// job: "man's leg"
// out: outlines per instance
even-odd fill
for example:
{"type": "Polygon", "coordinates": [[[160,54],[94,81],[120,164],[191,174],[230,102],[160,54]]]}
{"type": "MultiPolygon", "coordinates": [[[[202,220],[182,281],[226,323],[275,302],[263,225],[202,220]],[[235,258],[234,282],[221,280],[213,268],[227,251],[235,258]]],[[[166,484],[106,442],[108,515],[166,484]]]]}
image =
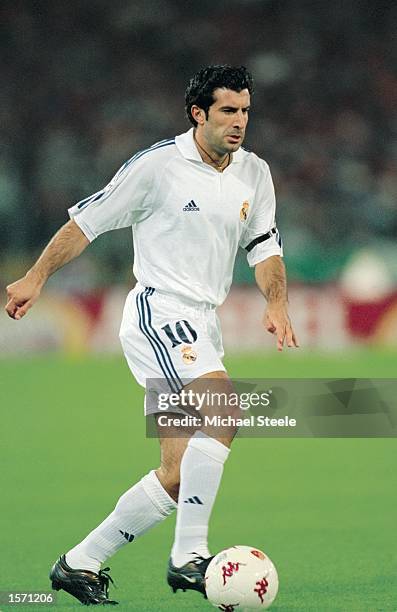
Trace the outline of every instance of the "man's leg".
{"type": "Polygon", "coordinates": [[[161,441],[161,464],[157,472],[153,470],[130,489],[119,499],[113,512],[79,544],[56,562],[50,573],[53,588],[65,590],[85,604],[117,603],[109,600],[107,595],[108,581],[105,575],[101,575],[100,565],[120,548],[140,536],[165,518],[175,509],[179,485],[179,463],[186,446],[187,440],[173,440],[161,441]]]}
{"type": "Polygon", "coordinates": [[[78,569],[87,569],[97,573],[101,564],[126,544],[133,541],[172,513],[177,506],[179,483],[179,465],[187,444],[187,440],[183,438],[176,438],[180,430],[168,429],[167,434],[171,438],[160,439],[161,455],[160,467],[150,472],[120,497],[112,513],[80,543],[69,551],[66,555],[66,561],[70,567],[78,569]]]}
{"type": "Polygon", "coordinates": [[[180,463],[187,444],[188,440],[176,436],[180,433],[178,429],[168,428],[166,438],[160,437],[160,444],[161,454],[160,467],[145,476],[122,496],[117,503],[113,512],[79,544],[66,554],[66,561],[71,568],[82,568],[97,572],[101,564],[123,546],[131,542],[171,514],[177,506],[180,476],[179,471],[180,463]]]}
{"type": "Polygon", "coordinates": [[[120,497],[112,513],[80,543],[69,551],[66,555],[66,561],[69,566],[76,569],[87,569],[94,572],[98,572],[102,563],[126,544],[132,542],[169,515],[176,507],[176,503],[162,486],[154,470],[153,470],[120,497]]]}
{"type": "Polygon", "coordinates": [[[182,437],[181,434],[181,429],[170,426],[166,427],[166,431],[162,428],[158,426],[158,431],[161,453],[160,467],[156,471],[157,477],[164,488],[174,501],[178,503],[180,484],[180,466],[182,458],[184,454],[190,437],[194,432],[194,430],[185,429],[182,437]]]}
{"type": "MultiPolygon", "coordinates": [[[[231,442],[236,432],[234,428],[224,428],[220,430],[215,427],[211,428],[204,427],[201,431],[196,432],[189,441],[181,461],[180,474],[181,479],[174,544],[172,548],[168,581],[173,588],[192,588],[204,592],[203,582],[200,578],[207,566],[210,555],[207,541],[209,520],[220,484],[223,471],[223,466],[228,456],[231,442]],[[201,558],[206,560],[202,565],[198,574],[191,562],[201,558]]],[[[224,371],[210,373],[194,381],[188,388],[202,394],[207,388],[212,392],[228,396],[233,391],[230,380],[224,371]]],[[[230,408],[226,405],[220,409],[207,404],[200,409],[200,416],[209,416],[230,414],[230,408]]]]}

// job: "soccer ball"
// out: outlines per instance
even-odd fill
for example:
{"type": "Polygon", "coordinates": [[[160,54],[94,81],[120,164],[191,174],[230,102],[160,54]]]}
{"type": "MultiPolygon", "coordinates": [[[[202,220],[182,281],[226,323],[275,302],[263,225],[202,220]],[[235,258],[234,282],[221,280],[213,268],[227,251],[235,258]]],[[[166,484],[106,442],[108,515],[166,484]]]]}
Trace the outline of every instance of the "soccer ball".
{"type": "Polygon", "coordinates": [[[268,608],[274,600],[278,591],[278,575],[274,565],[267,555],[254,547],[246,546],[235,546],[224,550],[217,554],[210,563],[205,574],[206,593],[209,601],[221,610],[228,612],[268,608]]]}

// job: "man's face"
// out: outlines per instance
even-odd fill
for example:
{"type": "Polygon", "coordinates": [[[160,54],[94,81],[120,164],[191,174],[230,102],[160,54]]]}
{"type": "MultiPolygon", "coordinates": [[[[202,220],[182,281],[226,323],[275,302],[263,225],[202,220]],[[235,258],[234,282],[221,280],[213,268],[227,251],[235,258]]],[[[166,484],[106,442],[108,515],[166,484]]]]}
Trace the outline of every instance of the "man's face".
{"type": "Polygon", "coordinates": [[[208,113],[208,118],[203,123],[198,125],[203,137],[211,149],[220,155],[237,151],[242,144],[245,136],[245,132],[248,120],[248,112],[250,104],[250,95],[247,88],[239,92],[224,88],[216,88],[213,94],[214,102],[210,107],[208,113]]]}

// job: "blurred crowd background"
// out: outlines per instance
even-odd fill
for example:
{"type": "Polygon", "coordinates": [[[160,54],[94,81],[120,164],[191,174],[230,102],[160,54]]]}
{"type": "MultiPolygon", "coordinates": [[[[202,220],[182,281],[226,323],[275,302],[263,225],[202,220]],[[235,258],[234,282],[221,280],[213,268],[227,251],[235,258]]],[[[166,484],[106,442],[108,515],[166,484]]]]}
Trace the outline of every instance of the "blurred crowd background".
{"type": "MultiPolygon", "coordinates": [[[[284,240],[290,281],[313,283],[337,280],[357,254],[365,253],[364,262],[384,261],[375,270],[382,270],[397,282],[397,146],[396,142],[397,76],[397,4],[386,0],[353,0],[346,2],[295,0],[200,0],[72,0],[3,0],[0,9],[1,86],[0,91],[0,227],[1,281],[10,282],[13,273],[29,264],[54,232],[67,218],[67,207],[105,185],[125,159],[154,142],[185,131],[189,126],[184,114],[184,90],[191,75],[204,65],[215,63],[245,64],[255,76],[255,91],[246,146],[270,162],[278,199],[278,225],[284,240]]],[[[131,234],[126,230],[101,237],[79,265],[85,272],[69,281],[93,287],[131,278],[131,234]]],[[[241,256],[236,267],[237,282],[253,279],[241,256]]]]}

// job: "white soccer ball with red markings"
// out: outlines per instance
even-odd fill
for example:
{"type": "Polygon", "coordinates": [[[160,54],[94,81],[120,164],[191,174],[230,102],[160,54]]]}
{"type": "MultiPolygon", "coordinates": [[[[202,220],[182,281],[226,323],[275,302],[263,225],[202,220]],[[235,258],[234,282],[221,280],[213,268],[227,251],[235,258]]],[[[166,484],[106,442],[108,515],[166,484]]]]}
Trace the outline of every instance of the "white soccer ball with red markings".
{"type": "Polygon", "coordinates": [[[278,591],[278,576],[275,566],[267,555],[254,547],[248,546],[235,546],[224,550],[217,554],[208,566],[205,576],[206,592],[208,599],[212,604],[225,612],[241,612],[245,610],[255,610],[268,608],[274,600],[278,591]]]}

